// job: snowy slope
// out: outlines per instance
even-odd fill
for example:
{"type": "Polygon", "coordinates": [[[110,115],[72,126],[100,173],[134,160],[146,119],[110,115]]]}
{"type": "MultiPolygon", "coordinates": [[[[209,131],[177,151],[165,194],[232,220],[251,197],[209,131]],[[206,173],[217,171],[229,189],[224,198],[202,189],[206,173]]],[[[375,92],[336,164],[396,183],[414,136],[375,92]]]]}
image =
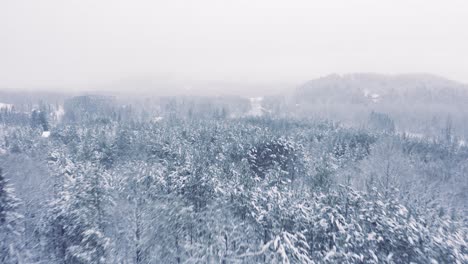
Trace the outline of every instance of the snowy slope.
{"type": "Polygon", "coordinates": [[[0,110],[3,109],[8,110],[12,110],[13,106],[13,104],[1,103],[0,104],[0,110]]]}
{"type": "Polygon", "coordinates": [[[262,106],[263,97],[251,97],[253,98],[249,98],[250,102],[251,108],[247,115],[250,116],[262,116],[264,112],[264,110],[262,106]]]}
{"type": "Polygon", "coordinates": [[[312,80],[299,87],[296,91],[295,96],[296,100],[301,101],[366,104],[371,103],[394,103],[396,102],[408,104],[419,103],[449,104],[458,103],[468,103],[468,85],[459,83],[433,75],[425,74],[388,75],[374,74],[359,74],[337,75],[335,74],[312,80]]]}

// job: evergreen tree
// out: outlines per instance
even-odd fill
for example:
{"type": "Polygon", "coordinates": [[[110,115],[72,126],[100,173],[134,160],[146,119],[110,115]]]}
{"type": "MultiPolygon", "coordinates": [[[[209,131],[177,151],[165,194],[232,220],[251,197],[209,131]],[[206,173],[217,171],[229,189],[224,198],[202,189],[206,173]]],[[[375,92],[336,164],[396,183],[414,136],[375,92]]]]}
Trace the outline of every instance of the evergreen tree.
{"type": "Polygon", "coordinates": [[[107,263],[106,260],[110,244],[109,238],[105,234],[105,229],[107,221],[106,209],[111,205],[111,200],[107,191],[105,174],[92,168],[88,165],[78,165],[70,175],[65,175],[63,191],[60,192],[57,198],[51,205],[52,220],[57,226],[58,230],[52,238],[53,240],[62,241],[58,246],[58,254],[56,254],[60,261],[67,263],[107,263]]]}
{"type": "Polygon", "coordinates": [[[2,263],[9,264],[20,263],[21,259],[21,251],[20,244],[22,232],[20,226],[20,222],[23,217],[18,212],[18,208],[20,204],[20,200],[15,195],[13,188],[8,183],[6,179],[4,178],[2,169],[0,167],[0,262],[2,263]]]}

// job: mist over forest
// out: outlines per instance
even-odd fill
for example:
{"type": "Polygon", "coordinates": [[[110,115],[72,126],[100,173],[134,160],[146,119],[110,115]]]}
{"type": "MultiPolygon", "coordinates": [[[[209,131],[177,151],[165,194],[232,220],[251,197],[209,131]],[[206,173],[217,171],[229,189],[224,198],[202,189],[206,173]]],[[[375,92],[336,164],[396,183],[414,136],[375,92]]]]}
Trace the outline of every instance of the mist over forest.
{"type": "Polygon", "coordinates": [[[468,264],[468,1],[394,0],[170,0],[0,0],[0,264],[383,264],[468,264]]]}
{"type": "MultiPolygon", "coordinates": [[[[285,89],[231,93],[218,89],[216,94],[204,94],[194,88],[187,90],[185,85],[174,85],[170,94],[131,91],[142,82],[121,84],[125,91],[61,92],[2,90],[0,97],[0,263],[467,263],[468,140],[468,85],[426,74],[385,75],[364,73],[326,76],[285,89]]],[[[159,84],[151,83],[146,88],[155,91],[159,84]]]]}

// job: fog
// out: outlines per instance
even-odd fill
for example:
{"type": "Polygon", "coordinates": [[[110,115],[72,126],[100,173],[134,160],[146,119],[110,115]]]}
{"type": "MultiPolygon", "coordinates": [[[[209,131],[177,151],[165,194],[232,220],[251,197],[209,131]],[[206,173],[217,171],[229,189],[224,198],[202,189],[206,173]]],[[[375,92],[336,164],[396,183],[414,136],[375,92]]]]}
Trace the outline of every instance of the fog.
{"type": "Polygon", "coordinates": [[[465,1],[395,0],[391,1],[363,0],[280,1],[272,0],[151,0],[0,0],[0,263],[100,264],[199,263],[247,264],[406,263],[468,263],[468,5],[465,1]]]}
{"type": "Polygon", "coordinates": [[[336,1],[273,1],[269,0],[241,1],[130,1],[126,0],[76,1],[48,0],[41,1],[25,0],[2,0],[0,6],[0,88],[57,89],[87,89],[108,87],[123,80],[127,82],[144,80],[211,81],[257,84],[283,83],[287,86],[332,73],[367,72],[395,73],[418,72],[432,73],[468,83],[468,22],[466,1],[336,1]]]}

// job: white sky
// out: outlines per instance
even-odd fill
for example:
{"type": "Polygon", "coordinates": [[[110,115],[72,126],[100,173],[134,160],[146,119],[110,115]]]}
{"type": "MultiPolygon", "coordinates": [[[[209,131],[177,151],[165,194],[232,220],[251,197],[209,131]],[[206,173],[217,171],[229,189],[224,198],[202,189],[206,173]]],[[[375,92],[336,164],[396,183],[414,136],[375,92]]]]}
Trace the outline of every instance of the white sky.
{"type": "Polygon", "coordinates": [[[188,79],[260,82],[300,82],[331,73],[370,72],[391,73],[422,72],[432,73],[468,83],[468,1],[444,0],[319,0],[290,1],[262,0],[195,0],[191,1],[167,0],[0,0],[0,87],[56,87],[97,85],[121,79],[151,76],[170,75],[188,79]]]}

